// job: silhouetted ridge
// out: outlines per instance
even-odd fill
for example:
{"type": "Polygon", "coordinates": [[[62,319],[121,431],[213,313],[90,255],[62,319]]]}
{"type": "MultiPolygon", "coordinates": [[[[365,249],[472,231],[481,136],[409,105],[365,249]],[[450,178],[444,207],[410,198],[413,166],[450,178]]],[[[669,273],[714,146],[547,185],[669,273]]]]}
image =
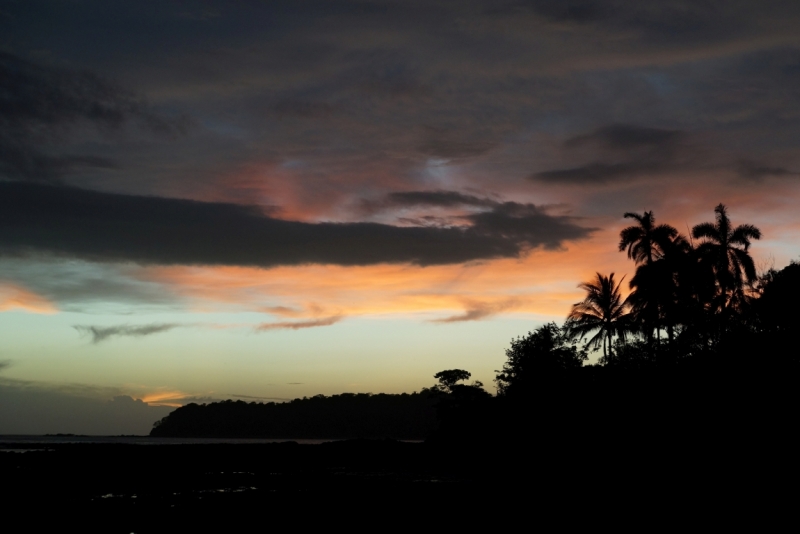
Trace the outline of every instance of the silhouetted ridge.
{"type": "Polygon", "coordinates": [[[156,423],[150,435],[156,437],[277,438],[310,439],[374,438],[425,439],[436,427],[436,396],[427,390],[419,393],[387,394],[346,393],[330,396],[319,395],[283,403],[260,403],[229,400],[205,404],[192,403],[177,409],[156,423]]]}

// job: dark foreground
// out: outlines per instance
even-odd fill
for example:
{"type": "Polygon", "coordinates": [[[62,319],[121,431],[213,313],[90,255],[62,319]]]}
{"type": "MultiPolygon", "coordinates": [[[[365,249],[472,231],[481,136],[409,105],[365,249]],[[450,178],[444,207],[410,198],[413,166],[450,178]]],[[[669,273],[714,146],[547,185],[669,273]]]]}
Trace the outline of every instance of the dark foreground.
{"type": "MultiPolygon", "coordinates": [[[[708,443],[693,442],[674,450],[651,443],[630,443],[622,450],[601,447],[599,455],[588,442],[552,448],[542,438],[514,444],[437,445],[380,440],[352,440],[304,446],[296,443],[187,445],[61,444],[27,452],[0,452],[0,477],[6,518],[16,515],[32,526],[58,526],[81,532],[240,532],[320,528],[335,530],[412,528],[446,530],[461,524],[503,529],[519,522],[559,521],[560,529],[576,523],[608,522],[640,528],[683,521],[689,516],[713,518],[713,525],[756,518],[761,528],[796,510],[798,462],[796,450],[785,450],[781,444],[765,444],[761,436],[739,435],[708,443]]],[[[37,447],[30,444],[3,444],[6,451],[37,447]]]]}

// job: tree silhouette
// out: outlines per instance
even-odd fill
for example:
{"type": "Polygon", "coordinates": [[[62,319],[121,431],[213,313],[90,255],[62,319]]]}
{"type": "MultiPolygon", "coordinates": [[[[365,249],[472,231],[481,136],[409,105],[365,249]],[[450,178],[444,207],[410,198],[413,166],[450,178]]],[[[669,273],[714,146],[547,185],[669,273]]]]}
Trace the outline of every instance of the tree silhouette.
{"type": "Polygon", "coordinates": [[[678,236],[677,229],[667,224],[656,225],[652,210],[641,215],[631,212],[626,212],[623,217],[637,220],[638,225],[629,226],[621,231],[620,236],[619,251],[627,251],[628,258],[634,260],[637,265],[650,264],[655,260],[661,259],[671,240],[678,236]]]}
{"type": "Polygon", "coordinates": [[[716,214],[716,223],[702,223],[693,227],[692,234],[694,238],[704,240],[698,247],[699,256],[710,265],[715,275],[718,286],[718,299],[714,306],[725,315],[731,307],[735,308],[745,302],[744,288],[756,279],[755,265],[748,251],[752,240],[761,239],[761,231],[753,225],[745,224],[733,228],[727,213],[727,208],[720,203],[714,210],[716,214]]]}
{"type": "Polygon", "coordinates": [[[612,351],[612,342],[615,334],[623,339],[630,328],[629,316],[627,312],[629,305],[620,292],[620,283],[615,282],[613,272],[607,277],[596,272],[596,279],[590,282],[580,284],[578,287],[585,290],[587,294],[584,300],[573,305],[572,309],[568,317],[567,326],[570,337],[582,339],[593,332],[598,331],[588,342],[589,346],[596,349],[602,344],[604,358],[612,351]]]}
{"type": "Polygon", "coordinates": [[[638,267],[636,273],[630,282],[632,292],[629,298],[633,315],[645,334],[650,343],[653,331],[660,332],[661,324],[666,322],[670,340],[673,336],[672,322],[666,317],[674,301],[673,281],[674,261],[667,261],[674,259],[676,247],[675,241],[685,242],[676,229],[668,224],[656,225],[653,211],[646,211],[641,215],[630,212],[625,213],[623,217],[635,219],[639,224],[624,228],[620,234],[619,251],[627,251],[628,258],[634,260],[638,267]]]}
{"type": "Polygon", "coordinates": [[[572,343],[568,332],[551,322],[543,325],[525,336],[512,339],[510,348],[505,351],[507,359],[502,370],[498,371],[495,380],[499,396],[522,395],[532,392],[538,379],[551,380],[554,375],[566,371],[580,368],[587,357],[585,350],[579,349],[572,343]]]}
{"type": "Polygon", "coordinates": [[[448,392],[452,392],[453,389],[459,381],[467,380],[471,377],[471,373],[467,371],[459,369],[454,369],[450,370],[446,370],[438,372],[434,376],[439,382],[438,388],[442,391],[448,392]]]}

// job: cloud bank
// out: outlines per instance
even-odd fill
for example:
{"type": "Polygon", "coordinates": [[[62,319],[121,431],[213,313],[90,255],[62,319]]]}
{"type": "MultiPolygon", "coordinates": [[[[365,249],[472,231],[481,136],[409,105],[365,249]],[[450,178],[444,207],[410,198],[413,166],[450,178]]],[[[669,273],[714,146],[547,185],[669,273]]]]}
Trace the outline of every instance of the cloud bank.
{"type": "Polygon", "coordinates": [[[577,225],[571,217],[549,215],[533,205],[508,202],[495,205],[491,210],[464,216],[469,225],[457,227],[402,227],[373,223],[309,223],[276,219],[264,214],[258,207],[117,194],[17,182],[0,183],[0,254],[14,257],[38,252],[93,261],[134,262],[149,264],[234,265],[266,267],[309,264],[365,265],[381,263],[409,263],[421,265],[452,264],[478,260],[520,256],[532,247],[559,248],[564,242],[586,238],[592,230],[577,225]]]}
{"type": "Polygon", "coordinates": [[[113,160],[93,154],[59,153],[61,140],[69,131],[86,126],[103,131],[117,130],[125,123],[138,122],[152,132],[168,133],[179,129],[176,123],[164,119],[153,112],[143,100],[129,91],[90,72],[54,67],[32,62],[6,52],[0,52],[0,175],[8,178],[44,182],[59,182],[64,175],[89,169],[114,170],[118,166],[113,160]]]}

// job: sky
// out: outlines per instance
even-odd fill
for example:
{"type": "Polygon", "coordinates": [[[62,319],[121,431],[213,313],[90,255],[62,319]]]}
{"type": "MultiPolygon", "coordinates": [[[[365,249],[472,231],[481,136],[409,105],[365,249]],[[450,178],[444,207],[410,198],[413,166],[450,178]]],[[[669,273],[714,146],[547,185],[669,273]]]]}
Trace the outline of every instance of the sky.
{"type": "Polygon", "coordinates": [[[548,321],[560,322],[582,295],[577,286],[598,272],[631,275],[634,267],[617,248],[624,212],[649,212],[683,232],[714,217],[713,207],[724,202],[734,224],[753,223],[765,234],[751,249],[759,269],[780,268],[800,257],[798,204],[800,191],[800,2],[790,1],[588,0],[360,0],[224,1],[6,0],[0,4],[0,433],[142,434],[178,405],[230,398],[261,402],[344,392],[411,392],[434,384],[433,374],[444,369],[464,368],[489,388],[512,340],[548,321]]]}

